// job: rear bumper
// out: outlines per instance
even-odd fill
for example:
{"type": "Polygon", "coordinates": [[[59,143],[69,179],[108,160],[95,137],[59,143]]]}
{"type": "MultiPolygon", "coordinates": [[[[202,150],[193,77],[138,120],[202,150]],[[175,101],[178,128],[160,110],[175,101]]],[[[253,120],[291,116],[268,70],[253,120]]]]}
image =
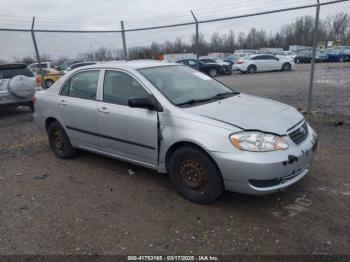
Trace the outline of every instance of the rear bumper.
{"type": "Polygon", "coordinates": [[[32,100],[32,98],[31,97],[27,98],[20,99],[20,98],[15,97],[10,94],[6,95],[0,95],[0,105],[25,105],[29,104],[32,100]]]}
{"type": "Polygon", "coordinates": [[[223,177],[226,191],[230,191],[247,194],[257,195],[273,193],[286,188],[297,182],[308,174],[314,157],[317,144],[317,136],[310,126],[310,131],[309,135],[301,144],[296,145],[286,137],[290,146],[288,150],[284,151],[266,152],[261,153],[242,151],[237,154],[233,154],[217,152],[210,152],[217,164],[223,177]]]}

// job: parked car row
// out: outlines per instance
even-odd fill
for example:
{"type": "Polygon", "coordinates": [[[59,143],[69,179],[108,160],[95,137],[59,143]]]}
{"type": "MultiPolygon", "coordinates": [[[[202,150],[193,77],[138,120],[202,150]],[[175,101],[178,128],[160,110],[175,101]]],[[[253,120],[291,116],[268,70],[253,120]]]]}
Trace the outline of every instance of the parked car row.
{"type": "MultiPolygon", "coordinates": [[[[325,50],[317,50],[315,58],[315,62],[317,63],[328,62],[350,62],[350,48],[349,50],[345,49],[329,49],[325,50]]],[[[312,59],[312,51],[310,50],[305,50],[298,52],[294,59],[295,63],[311,63],[312,59]]]]}

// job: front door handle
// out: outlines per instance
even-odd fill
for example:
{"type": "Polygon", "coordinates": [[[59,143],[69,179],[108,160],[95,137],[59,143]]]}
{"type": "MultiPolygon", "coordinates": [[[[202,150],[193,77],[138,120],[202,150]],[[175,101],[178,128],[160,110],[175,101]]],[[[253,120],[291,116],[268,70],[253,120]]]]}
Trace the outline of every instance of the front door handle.
{"type": "Polygon", "coordinates": [[[109,110],[105,107],[100,107],[102,108],[98,108],[98,111],[102,113],[109,113],[109,110]]]}

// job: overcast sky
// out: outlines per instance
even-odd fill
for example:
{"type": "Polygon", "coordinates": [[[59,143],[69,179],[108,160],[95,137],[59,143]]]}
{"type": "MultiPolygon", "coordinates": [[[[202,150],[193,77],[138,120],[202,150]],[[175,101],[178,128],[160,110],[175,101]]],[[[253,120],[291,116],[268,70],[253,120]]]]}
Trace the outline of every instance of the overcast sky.
{"type": "MultiPolygon", "coordinates": [[[[126,29],[186,22],[194,21],[189,10],[193,10],[199,20],[238,15],[307,4],[314,3],[316,0],[220,0],[127,0],[59,0],[55,1],[33,0],[0,0],[0,27],[21,28],[30,28],[31,17],[36,16],[36,29],[93,30],[120,30],[120,20],[124,20],[126,29]]],[[[83,50],[95,49],[102,46],[110,48],[118,48],[122,47],[120,34],[99,34],[37,33],[38,43],[41,53],[46,53],[54,58],[65,54],[72,56],[83,50]]],[[[284,24],[293,21],[295,17],[307,14],[314,15],[314,9],[301,10],[256,17],[252,17],[207,24],[200,24],[200,31],[208,40],[213,32],[226,33],[232,29],[237,34],[241,31],[246,32],[251,28],[264,29],[269,33],[279,30],[284,24]]],[[[162,42],[166,40],[173,40],[177,37],[181,37],[184,41],[188,41],[194,32],[194,25],[183,27],[134,32],[127,32],[126,37],[128,47],[144,45],[148,45],[153,41],[162,42]]],[[[31,35],[27,33],[0,32],[0,59],[7,59],[14,56],[32,55],[33,51],[31,39],[31,35]]]]}

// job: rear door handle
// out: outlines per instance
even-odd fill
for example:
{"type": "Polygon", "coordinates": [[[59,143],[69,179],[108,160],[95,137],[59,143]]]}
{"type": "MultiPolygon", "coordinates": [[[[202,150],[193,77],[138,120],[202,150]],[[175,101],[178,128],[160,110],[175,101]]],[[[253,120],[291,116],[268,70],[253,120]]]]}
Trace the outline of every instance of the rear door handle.
{"type": "Polygon", "coordinates": [[[62,106],[68,105],[67,104],[65,100],[60,100],[60,102],[58,104],[62,106]]]}
{"type": "Polygon", "coordinates": [[[109,110],[105,107],[101,107],[103,108],[98,108],[98,111],[102,113],[109,113],[109,110]]]}

